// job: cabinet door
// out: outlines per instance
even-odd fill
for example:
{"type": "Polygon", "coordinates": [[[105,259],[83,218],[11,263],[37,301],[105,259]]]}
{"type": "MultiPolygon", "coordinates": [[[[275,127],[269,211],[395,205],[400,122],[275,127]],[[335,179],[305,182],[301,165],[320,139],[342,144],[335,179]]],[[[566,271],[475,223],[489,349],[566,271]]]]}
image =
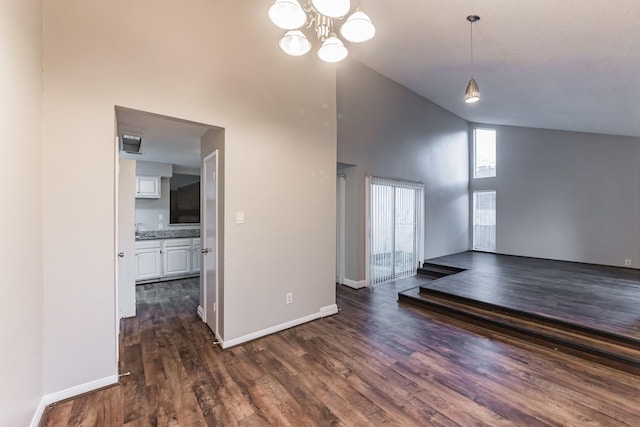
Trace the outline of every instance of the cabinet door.
{"type": "Polygon", "coordinates": [[[146,249],[136,249],[136,255],[137,271],[136,280],[147,280],[161,277],[161,252],[160,248],[148,248],[146,249]]]}
{"type": "Polygon", "coordinates": [[[191,271],[191,245],[187,246],[165,247],[164,250],[164,276],[172,275],[189,274],[191,271]]]}
{"type": "Polygon", "coordinates": [[[144,176],[136,176],[136,198],[161,198],[160,187],[160,177],[144,176]]]}
{"type": "Polygon", "coordinates": [[[192,254],[193,252],[192,261],[192,272],[196,273],[200,271],[201,259],[201,247],[200,243],[194,243],[193,245],[193,249],[192,254]]]}

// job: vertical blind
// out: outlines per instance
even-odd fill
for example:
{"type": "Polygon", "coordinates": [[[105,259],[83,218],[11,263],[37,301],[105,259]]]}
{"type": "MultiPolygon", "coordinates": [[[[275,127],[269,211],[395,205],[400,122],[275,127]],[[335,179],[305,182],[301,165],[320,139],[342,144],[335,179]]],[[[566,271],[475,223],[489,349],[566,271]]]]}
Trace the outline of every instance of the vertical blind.
{"type": "Polygon", "coordinates": [[[474,250],[478,250],[495,252],[496,248],[496,191],[482,191],[474,193],[474,215],[473,246],[474,250]]]}
{"type": "Polygon", "coordinates": [[[367,176],[368,213],[367,257],[368,265],[368,285],[379,283],[415,274],[416,268],[421,255],[422,215],[422,184],[374,176],[367,176]]]}

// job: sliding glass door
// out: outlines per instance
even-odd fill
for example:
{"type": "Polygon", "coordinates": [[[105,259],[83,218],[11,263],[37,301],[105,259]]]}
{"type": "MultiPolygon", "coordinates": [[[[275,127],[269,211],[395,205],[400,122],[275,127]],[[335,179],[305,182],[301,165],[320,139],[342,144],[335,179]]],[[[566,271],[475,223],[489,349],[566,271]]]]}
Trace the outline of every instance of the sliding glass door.
{"type": "Polygon", "coordinates": [[[416,268],[421,255],[422,215],[422,184],[372,176],[367,176],[367,222],[368,226],[367,243],[368,285],[379,283],[415,274],[416,268]]]}

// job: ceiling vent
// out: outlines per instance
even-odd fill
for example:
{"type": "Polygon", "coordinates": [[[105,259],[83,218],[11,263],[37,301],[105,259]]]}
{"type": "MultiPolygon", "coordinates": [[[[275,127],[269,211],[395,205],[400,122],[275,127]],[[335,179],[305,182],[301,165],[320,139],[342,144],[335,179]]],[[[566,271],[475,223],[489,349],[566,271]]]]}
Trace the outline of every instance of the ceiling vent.
{"type": "Polygon", "coordinates": [[[125,134],[121,134],[121,151],[132,154],[141,154],[140,150],[142,139],[142,137],[131,135],[125,134]]]}

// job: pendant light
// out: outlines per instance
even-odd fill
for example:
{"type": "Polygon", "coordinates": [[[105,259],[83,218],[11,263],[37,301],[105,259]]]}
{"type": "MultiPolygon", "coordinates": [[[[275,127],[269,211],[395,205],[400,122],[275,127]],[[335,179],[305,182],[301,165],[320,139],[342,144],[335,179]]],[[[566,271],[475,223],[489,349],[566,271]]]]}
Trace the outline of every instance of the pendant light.
{"type": "Polygon", "coordinates": [[[351,6],[350,4],[350,0],[312,0],[312,3],[315,9],[321,14],[331,18],[340,18],[345,16],[349,11],[351,6]]]}
{"type": "Polygon", "coordinates": [[[276,0],[274,4],[269,8],[268,15],[271,21],[278,27],[282,29],[291,30],[297,29],[303,26],[307,20],[307,16],[300,3],[296,0],[276,0]]]}
{"type": "Polygon", "coordinates": [[[481,19],[476,15],[470,15],[466,18],[470,23],[471,27],[470,36],[470,45],[471,67],[471,78],[467,86],[465,93],[465,103],[474,103],[480,100],[480,93],[478,85],[473,77],[474,73],[473,48],[473,24],[481,19]]]}
{"type": "Polygon", "coordinates": [[[370,18],[363,12],[358,9],[350,16],[342,26],[340,30],[341,35],[348,41],[358,43],[369,40],[375,36],[375,27],[372,23],[370,18]]]}
{"type": "Polygon", "coordinates": [[[324,41],[322,45],[317,52],[318,56],[322,61],[332,63],[339,62],[346,58],[348,54],[348,51],[341,40],[337,37],[335,33],[330,33],[328,38],[324,41]]]}
{"type": "Polygon", "coordinates": [[[280,41],[279,45],[284,52],[292,56],[301,56],[307,53],[311,48],[311,44],[303,33],[299,30],[289,30],[280,41]]]}

